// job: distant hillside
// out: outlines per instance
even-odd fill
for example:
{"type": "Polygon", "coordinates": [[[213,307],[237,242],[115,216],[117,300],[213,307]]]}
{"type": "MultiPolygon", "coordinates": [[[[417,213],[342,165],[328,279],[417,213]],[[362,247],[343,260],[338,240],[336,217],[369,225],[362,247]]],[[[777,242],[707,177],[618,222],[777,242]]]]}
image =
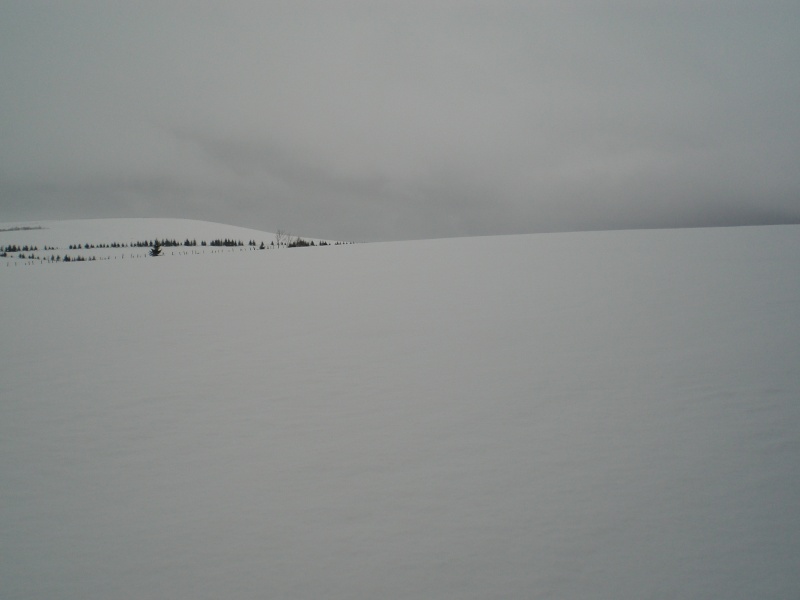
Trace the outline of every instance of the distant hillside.
{"type": "MultiPolygon", "coordinates": [[[[30,260],[43,263],[52,260],[94,260],[146,257],[149,244],[157,240],[172,247],[165,249],[163,256],[201,254],[216,248],[215,252],[237,249],[242,250],[267,249],[298,243],[298,237],[286,234],[282,235],[229,225],[186,219],[132,218],[128,219],[101,219],[27,222],[23,223],[0,223],[0,257],[7,259],[30,260]]],[[[301,243],[327,244],[327,241],[299,237],[301,243]]]]}

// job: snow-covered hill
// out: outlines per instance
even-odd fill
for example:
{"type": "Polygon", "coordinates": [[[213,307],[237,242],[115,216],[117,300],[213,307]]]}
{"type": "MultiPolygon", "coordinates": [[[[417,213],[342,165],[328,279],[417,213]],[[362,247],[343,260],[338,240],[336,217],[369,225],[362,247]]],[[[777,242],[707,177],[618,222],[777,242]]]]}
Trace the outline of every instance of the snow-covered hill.
{"type": "MultiPolygon", "coordinates": [[[[63,261],[64,257],[101,260],[106,259],[143,258],[148,256],[148,248],[135,245],[156,240],[177,242],[180,246],[166,249],[163,256],[184,256],[211,253],[211,249],[203,250],[203,242],[209,244],[216,240],[229,240],[243,243],[243,248],[225,248],[226,252],[251,250],[250,243],[265,244],[265,248],[274,248],[277,242],[275,234],[236,226],[194,220],[176,219],[139,218],[121,219],[95,219],[52,221],[38,221],[19,223],[0,223],[0,254],[11,245],[21,250],[6,253],[4,266],[24,266],[48,262],[63,261]],[[187,241],[196,242],[196,246],[183,246],[187,241]],[[33,261],[26,264],[25,259],[33,261]]],[[[312,238],[303,238],[316,244],[322,240],[312,238]]]]}
{"type": "MultiPolygon", "coordinates": [[[[3,315],[0,331],[0,597],[85,599],[210,598],[592,598],[799,598],[800,470],[800,226],[609,232],[474,238],[219,254],[212,259],[111,261],[30,268],[0,267],[3,315]]],[[[188,224],[189,231],[148,235],[204,237],[188,224]]]]}

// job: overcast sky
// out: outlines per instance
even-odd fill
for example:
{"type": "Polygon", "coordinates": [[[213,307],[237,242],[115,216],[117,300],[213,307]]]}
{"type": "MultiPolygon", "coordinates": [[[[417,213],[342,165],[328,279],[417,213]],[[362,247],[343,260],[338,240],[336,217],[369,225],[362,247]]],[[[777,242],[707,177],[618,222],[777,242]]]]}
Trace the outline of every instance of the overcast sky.
{"type": "Polygon", "coordinates": [[[800,221],[800,2],[788,1],[583,0],[486,2],[419,0],[371,1],[136,2],[0,0],[0,221],[101,217],[186,217],[318,237],[364,241],[571,230],[779,223],[800,221]]]}

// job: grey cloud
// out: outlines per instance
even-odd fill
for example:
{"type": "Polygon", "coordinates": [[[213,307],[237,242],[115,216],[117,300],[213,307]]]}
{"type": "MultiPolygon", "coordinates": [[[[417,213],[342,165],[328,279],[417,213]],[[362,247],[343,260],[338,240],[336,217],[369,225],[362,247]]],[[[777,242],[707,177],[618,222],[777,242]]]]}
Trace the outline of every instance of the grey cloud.
{"type": "Polygon", "coordinates": [[[800,222],[800,179],[795,164],[800,148],[800,80],[794,75],[800,54],[800,8],[789,2],[712,4],[574,0],[563,2],[427,2],[379,3],[235,2],[225,6],[182,2],[117,6],[91,2],[51,5],[11,2],[0,8],[0,74],[7,83],[0,91],[0,220],[72,216],[186,216],[273,229],[279,227],[314,236],[368,240],[586,229],[800,222]]]}

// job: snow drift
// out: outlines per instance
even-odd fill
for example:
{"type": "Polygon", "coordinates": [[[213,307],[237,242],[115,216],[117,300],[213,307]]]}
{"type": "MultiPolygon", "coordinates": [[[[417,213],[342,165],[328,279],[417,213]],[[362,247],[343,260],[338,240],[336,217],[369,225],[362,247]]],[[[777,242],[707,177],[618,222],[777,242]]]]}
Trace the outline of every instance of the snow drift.
{"type": "Polygon", "coordinates": [[[792,598],[800,596],[797,562],[800,531],[800,226],[582,233],[458,239],[0,268],[3,311],[0,357],[0,594],[4,598],[454,598],[792,598]]]}

